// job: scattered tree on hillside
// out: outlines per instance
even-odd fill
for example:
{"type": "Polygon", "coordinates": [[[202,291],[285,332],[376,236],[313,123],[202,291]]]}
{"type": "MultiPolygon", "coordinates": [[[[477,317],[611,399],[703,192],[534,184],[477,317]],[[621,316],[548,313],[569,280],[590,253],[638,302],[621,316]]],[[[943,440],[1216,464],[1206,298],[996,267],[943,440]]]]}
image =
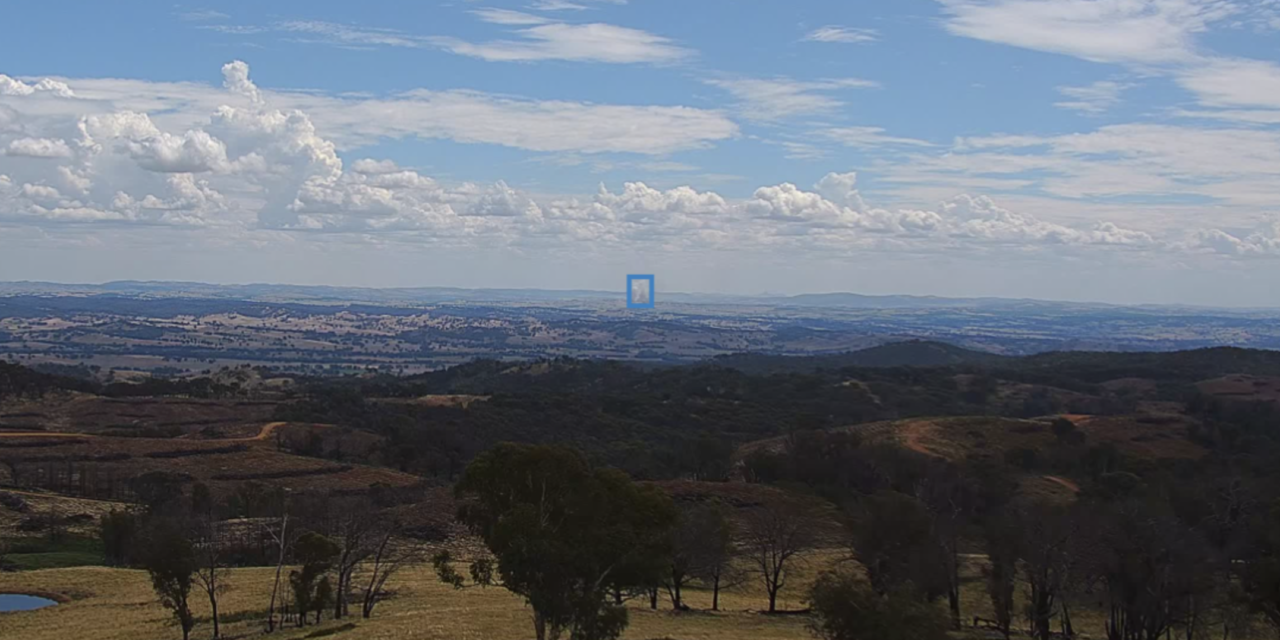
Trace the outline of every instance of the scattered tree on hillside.
{"type": "Polygon", "coordinates": [[[301,535],[294,544],[294,556],[301,564],[300,568],[289,573],[289,580],[298,617],[298,626],[305,625],[307,613],[328,607],[329,602],[316,602],[317,583],[324,580],[326,596],[331,595],[331,586],[326,575],[332,567],[334,559],[340,552],[339,546],[323,535],[313,532],[308,532],[301,535]]]}
{"type": "Polygon", "coordinates": [[[349,614],[349,601],[353,587],[352,580],[357,568],[369,558],[378,548],[379,530],[384,527],[383,519],[364,499],[340,505],[334,532],[341,549],[334,563],[334,618],[339,619],[349,614]]]}
{"type": "Polygon", "coordinates": [[[755,508],[746,515],[742,535],[743,552],[750,558],[753,571],[759,576],[768,596],[768,610],[771,614],[777,611],[777,598],[781,590],[787,585],[790,574],[800,555],[813,547],[816,541],[813,518],[804,507],[778,499],[755,508]]]}
{"type": "MultiPolygon", "coordinates": [[[[719,503],[707,504],[696,503],[682,506],[677,526],[673,530],[671,540],[671,560],[669,576],[664,582],[674,608],[678,610],[687,609],[682,597],[682,590],[688,580],[705,576],[717,581],[728,553],[731,532],[724,509],[719,503]]],[[[719,587],[716,583],[714,600],[717,607],[719,587]]]]}
{"type": "Polygon", "coordinates": [[[221,523],[210,511],[206,515],[195,520],[195,544],[194,549],[197,567],[195,573],[196,581],[209,600],[213,627],[213,638],[220,638],[220,625],[218,603],[218,597],[227,590],[228,568],[222,554],[222,544],[220,539],[221,523]]]}
{"type": "Polygon", "coordinates": [[[877,593],[858,577],[845,573],[827,572],[821,575],[810,591],[809,599],[814,615],[809,628],[823,640],[947,640],[947,617],[932,604],[920,600],[911,593],[896,591],[885,594],[877,593]]]}
{"type": "Polygon", "coordinates": [[[289,526],[290,519],[286,504],[281,500],[281,513],[275,523],[263,526],[264,533],[271,539],[276,555],[276,568],[268,608],[267,631],[272,632],[277,628],[276,607],[279,597],[279,588],[284,566],[291,543],[290,537],[293,533],[289,526]]]}
{"type": "Polygon", "coordinates": [[[107,564],[114,566],[134,566],[138,562],[141,549],[139,517],[132,512],[113,509],[101,517],[99,529],[99,536],[103,542],[104,553],[107,564]]]}
{"type": "Polygon", "coordinates": [[[982,569],[987,592],[994,614],[994,623],[1006,639],[1010,637],[1014,613],[1018,558],[1017,545],[1019,534],[1013,519],[1005,517],[996,517],[985,526],[986,546],[989,564],[982,569]]]}
{"type": "Polygon", "coordinates": [[[677,514],[669,498],[655,488],[638,486],[617,470],[592,468],[580,454],[566,448],[503,444],[477,457],[468,467],[456,489],[463,502],[458,517],[484,540],[498,565],[492,575],[473,569],[473,576],[494,581],[525,598],[533,610],[537,640],[548,640],[568,631],[574,640],[606,640],[617,637],[627,624],[626,610],[609,603],[609,594],[617,587],[628,589],[656,583],[668,561],[667,545],[677,514]]]}
{"type": "Polygon", "coordinates": [[[183,639],[187,640],[195,621],[189,605],[189,599],[197,566],[195,551],[186,533],[177,522],[161,521],[152,524],[152,529],[148,537],[143,563],[162,606],[169,610],[182,629],[183,639]]]}
{"type": "Polygon", "coordinates": [[[369,574],[362,605],[362,617],[369,618],[377,604],[388,595],[386,584],[389,579],[404,566],[418,558],[418,551],[414,546],[398,539],[396,527],[384,526],[374,539],[376,545],[369,561],[369,574]]]}
{"type": "Polygon", "coordinates": [[[883,595],[909,587],[917,590],[930,601],[947,593],[945,551],[938,546],[933,536],[933,521],[926,507],[918,499],[893,491],[882,491],[861,498],[854,507],[853,521],[853,550],[856,557],[866,568],[872,589],[883,595]]]}
{"type": "Polygon", "coordinates": [[[736,586],[742,582],[745,576],[735,563],[738,551],[733,538],[733,527],[730,518],[729,507],[717,501],[699,507],[704,524],[705,544],[700,547],[700,561],[694,567],[693,576],[710,585],[712,589],[712,611],[718,611],[721,590],[736,586]]]}

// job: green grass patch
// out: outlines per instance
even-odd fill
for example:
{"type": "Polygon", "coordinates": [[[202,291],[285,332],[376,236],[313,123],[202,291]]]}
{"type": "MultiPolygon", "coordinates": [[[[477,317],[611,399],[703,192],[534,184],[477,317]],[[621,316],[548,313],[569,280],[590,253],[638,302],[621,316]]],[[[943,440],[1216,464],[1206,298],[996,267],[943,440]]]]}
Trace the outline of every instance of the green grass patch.
{"type": "Polygon", "coordinates": [[[104,549],[100,539],[86,536],[65,536],[53,541],[45,537],[33,537],[11,538],[3,541],[10,547],[5,560],[18,570],[31,570],[87,566],[98,566],[104,564],[104,549]]]}

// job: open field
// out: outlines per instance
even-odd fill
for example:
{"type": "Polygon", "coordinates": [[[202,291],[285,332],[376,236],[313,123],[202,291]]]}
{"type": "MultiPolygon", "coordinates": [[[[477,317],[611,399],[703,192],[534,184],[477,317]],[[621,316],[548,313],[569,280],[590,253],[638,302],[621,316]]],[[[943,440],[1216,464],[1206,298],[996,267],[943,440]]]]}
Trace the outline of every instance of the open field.
{"type": "MultiPolygon", "coordinates": [[[[415,565],[393,578],[394,597],[379,605],[371,619],[350,618],[298,629],[290,627],[271,635],[261,635],[274,570],[270,568],[234,569],[230,579],[231,589],[220,600],[223,636],[230,638],[260,637],[287,640],[328,637],[342,640],[526,640],[534,638],[529,611],[519,598],[500,588],[456,590],[439,582],[429,565],[415,565]]],[[[58,606],[31,612],[0,614],[0,637],[30,640],[163,640],[181,637],[181,632],[156,602],[144,571],[98,567],[82,567],[0,574],[0,592],[43,594],[67,602],[58,606]]],[[[625,640],[673,639],[678,640],[811,640],[805,615],[768,615],[758,612],[766,602],[760,588],[753,583],[721,593],[722,612],[710,612],[711,592],[697,587],[685,590],[685,600],[695,611],[673,612],[664,593],[657,611],[651,611],[646,600],[629,602],[631,624],[623,636],[625,640]]],[[[849,562],[844,550],[833,549],[808,554],[795,579],[783,592],[780,605],[792,611],[804,608],[803,595],[820,569],[849,562]]],[[[965,556],[962,571],[962,619],[993,617],[981,577],[984,556],[965,556]]],[[[1077,602],[1072,615],[1080,638],[1104,638],[1102,610],[1095,603],[1077,602]]],[[[193,609],[198,619],[192,638],[208,637],[211,630],[207,603],[193,597],[193,609]]],[[[981,631],[954,633],[954,638],[985,638],[981,631]]],[[[1232,633],[1232,639],[1257,640],[1271,636],[1232,633]]]]}
{"type": "Polygon", "coordinates": [[[123,498],[126,480],[148,472],[167,472],[207,484],[216,491],[252,480],[289,488],[320,490],[364,490],[377,483],[395,487],[411,486],[420,480],[415,476],[384,468],[292,454],[277,449],[277,445],[307,445],[312,433],[321,452],[344,450],[352,454],[366,453],[381,442],[378,437],[322,425],[271,423],[246,429],[240,437],[218,440],[181,438],[110,437],[87,435],[80,437],[54,437],[40,432],[14,433],[0,439],[0,483],[43,488],[92,497],[123,498]]]}
{"type": "Polygon", "coordinates": [[[9,402],[0,408],[0,430],[90,433],[125,434],[146,429],[175,436],[205,430],[226,428],[247,424],[258,424],[268,421],[277,405],[276,401],[253,399],[217,400],[148,397],[130,398],[113,398],[70,392],[51,394],[43,399],[9,402]]]}
{"type": "Polygon", "coordinates": [[[1260,401],[1276,403],[1280,403],[1280,377],[1266,377],[1246,375],[1231,375],[1198,383],[1197,387],[1204,393],[1226,400],[1249,401],[1260,401]]]}
{"type": "MultiPolygon", "coordinates": [[[[71,602],[39,611],[0,615],[0,637],[30,640],[156,640],[181,637],[181,633],[155,599],[144,571],[86,567],[0,575],[0,592],[35,592],[63,594],[71,602]]],[[[370,620],[352,619],[285,631],[268,637],[289,640],[324,637],[370,640],[514,640],[534,637],[529,611],[519,598],[500,588],[456,590],[439,582],[429,564],[410,568],[392,580],[397,596],[381,604],[370,620]]],[[[796,640],[809,637],[804,616],[767,616],[756,611],[767,602],[756,588],[722,593],[723,612],[673,613],[664,595],[657,612],[648,610],[647,602],[631,602],[631,622],[624,639],[676,638],[680,640],[727,640],[745,638],[764,640],[796,640]]],[[[244,637],[261,631],[275,569],[269,568],[234,569],[230,580],[231,588],[219,604],[224,616],[223,633],[230,637],[244,637]]],[[[813,572],[806,570],[794,588],[786,589],[782,604],[793,609],[802,607],[801,595],[813,572]]],[[[192,634],[196,639],[210,635],[207,603],[196,600],[193,608],[200,621],[192,634]]],[[[696,610],[710,607],[710,593],[695,589],[685,597],[696,610]]]]}
{"type": "MultiPolygon", "coordinates": [[[[961,461],[974,453],[999,454],[1022,448],[1042,451],[1058,445],[1047,418],[1030,420],[984,416],[898,420],[849,426],[841,430],[860,434],[869,441],[892,441],[916,452],[961,461]]],[[[1068,416],[1091,444],[1106,443],[1114,445],[1121,453],[1147,459],[1176,459],[1199,458],[1207,451],[1186,438],[1192,420],[1184,416],[1127,415],[1123,416],[1076,416],[1068,416]]],[[[734,455],[739,460],[756,451],[780,451],[786,445],[786,436],[782,436],[743,444],[734,455]]]]}

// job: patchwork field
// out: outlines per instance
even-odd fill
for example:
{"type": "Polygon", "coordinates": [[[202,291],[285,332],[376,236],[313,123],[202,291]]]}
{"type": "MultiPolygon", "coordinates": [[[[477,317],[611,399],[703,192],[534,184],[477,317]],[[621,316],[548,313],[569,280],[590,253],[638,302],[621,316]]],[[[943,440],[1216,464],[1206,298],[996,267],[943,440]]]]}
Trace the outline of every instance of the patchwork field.
{"type": "Polygon", "coordinates": [[[147,472],[165,472],[207,484],[216,491],[227,490],[245,481],[258,481],[289,488],[319,490],[365,490],[378,483],[398,488],[418,483],[418,477],[388,469],[290,453],[279,449],[293,445],[318,447],[318,453],[345,451],[356,455],[379,445],[377,437],[321,425],[270,423],[248,430],[256,435],[216,440],[188,438],[134,438],[30,432],[11,432],[0,434],[0,483],[25,487],[37,487],[86,497],[127,498],[127,480],[147,472]]]}
{"type": "Polygon", "coordinates": [[[1201,382],[1197,386],[1202,392],[1217,397],[1230,400],[1247,401],[1260,401],[1276,403],[1280,403],[1280,377],[1264,377],[1245,375],[1233,375],[1201,382]]]}
{"type": "Polygon", "coordinates": [[[160,398],[156,397],[114,398],[68,392],[47,395],[42,399],[11,402],[0,408],[0,431],[37,431],[68,432],[113,435],[144,435],[172,437],[208,430],[215,430],[262,423],[269,421],[278,403],[273,400],[249,399],[225,400],[208,400],[189,398],[160,398]]]}

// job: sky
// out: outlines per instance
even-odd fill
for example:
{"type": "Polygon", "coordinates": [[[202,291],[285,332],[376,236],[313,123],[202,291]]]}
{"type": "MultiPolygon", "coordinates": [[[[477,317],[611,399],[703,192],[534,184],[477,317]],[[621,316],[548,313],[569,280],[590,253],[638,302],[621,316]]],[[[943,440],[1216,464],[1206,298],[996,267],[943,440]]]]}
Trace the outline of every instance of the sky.
{"type": "Polygon", "coordinates": [[[530,0],[387,2],[86,3],[51,0],[2,6],[0,49],[0,280],[95,282],[122,279],[357,285],[624,289],[626,274],[655,274],[657,292],[922,294],[1236,306],[1280,306],[1280,0],[530,0]]]}

